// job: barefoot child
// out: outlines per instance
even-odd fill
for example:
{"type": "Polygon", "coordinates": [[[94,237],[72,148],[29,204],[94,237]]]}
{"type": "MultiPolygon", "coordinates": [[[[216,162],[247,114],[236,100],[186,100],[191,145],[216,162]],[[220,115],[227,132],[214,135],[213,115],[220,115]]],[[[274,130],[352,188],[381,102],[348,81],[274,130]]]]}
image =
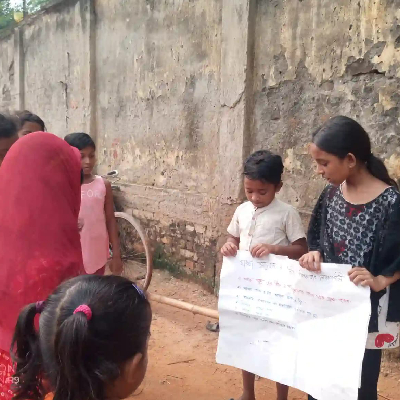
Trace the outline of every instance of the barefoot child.
{"type": "MultiPolygon", "coordinates": [[[[308,249],[304,231],[299,214],[293,207],[275,198],[282,186],[283,165],[281,157],[265,150],[254,152],[246,161],[244,167],[244,183],[245,193],[248,201],[238,207],[228,228],[228,232],[230,236],[221,249],[222,254],[227,257],[236,256],[238,249],[250,251],[253,257],[263,257],[271,254],[287,256],[293,259],[299,259],[308,249]]],[[[242,371],[243,377],[243,394],[240,400],[255,400],[255,375],[246,371],[242,371]]],[[[288,392],[288,387],[277,383],[277,400],[287,400],[288,392]]]]}
{"type": "Polygon", "coordinates": [[[377,400],[377,386],[380,370],[382,348],[393,348],[399,346],[400,298],[400,197],[396,184],[390,177],[384,164],[372,154],[370,139],[364,129],[355,121],[347,117],[339,116],[331,119],[313,134],[313,142],[310,147],[310,152],[317,165],[317,172],[330,183],[322,193],[316,206],[309,227],[308,238],[311,251],[300,259],[301,266],[312,271],[320,271],[320,262],[354,265],[349,273],[349,277],[356,285],[371,286],[371,315],[364,359],[362,367],[361,385],[357,400],[377,400]]]}
{"type": "Polygon", "coordinates": [[[150,305],[142,291],[126,279],[118,276],[104,276],[84,275],[64,282],[45,301],[27,305],[20,313],[14,333],[13,346],[17,367],[13,378],[14,386],[14,398],[37,400],[47,399],[72,400],[89,400],[124,399],[128,397],[139,387],[145,376],[147,365],[147,351],[152,315],[150,305]],[[39,330],[36,331],[34,321],[39,313],[39,330]]]}
{"type": "Polygon", "coordinates": [[[113,256],[110,268],[114,274],[120,274],[122,271],[122,263],[120,253],[120,247],[118,235],[118,230],[114,214],[114,206],[112,189],[110,183],[99,176],[93,174],[93,170],[96,162],[95,151],[96,149],[95,144],[91,137],[85,133],[74,133],[66,136],[65,139],[70,145],[77,148],[81,154],[81,160],[84,178],[81,195],[82,198],[79,218],[81,231],[81,240],[84,265],[85,269],[88,274],[94,274],[103,275],[105,271],[105,266],[109,256],[109,243],[111,243],[113,251],[113,256]]]}

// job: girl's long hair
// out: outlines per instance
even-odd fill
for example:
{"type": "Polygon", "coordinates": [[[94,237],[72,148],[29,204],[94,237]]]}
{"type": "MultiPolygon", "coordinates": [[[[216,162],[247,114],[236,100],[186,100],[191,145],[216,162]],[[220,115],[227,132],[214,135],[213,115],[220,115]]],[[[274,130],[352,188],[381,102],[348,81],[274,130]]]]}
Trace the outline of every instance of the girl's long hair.
{"type": "Polygon", "coordinates": [[[387,169],[382,160],[373,155],[371,149],[371,143],[368,134],[360,124],[351,118],[344,116],[337,116],[332,118],[314,132],[312,136],[313,143],[317,145],[322,150],[343,159],[350,153],[354,155],[359,162],[365,163],[368,170],[375,177],[391,186],[398,187],[396,182],[390,177],[387,169]]]}
{"type": "Polygon", "coordinates": [[[105,387],[119,377],[121,365],[138,353],[145,352],[151,323],[151,311],[150,306],[143,293],[139,290],[127,279],[115,276],[95,276],[91,275],[74,278],[59,286],[56,290],[46,301],[39,323],[39,334],[35,331],[34,322],[36,311],[36,304],[31,304],[25,307],[20,314],[15,331],[12,348],[16,363],[16,371],[14,376],[18,382],[14,387],[15,399],[41,400],[44,396],[43,379],[48,381],[54,394],[54,400],[105,400],[105,387]],[[90,321],[83,312],[73,312],[79,305],[88,305],[92,313],[90,321]]]}

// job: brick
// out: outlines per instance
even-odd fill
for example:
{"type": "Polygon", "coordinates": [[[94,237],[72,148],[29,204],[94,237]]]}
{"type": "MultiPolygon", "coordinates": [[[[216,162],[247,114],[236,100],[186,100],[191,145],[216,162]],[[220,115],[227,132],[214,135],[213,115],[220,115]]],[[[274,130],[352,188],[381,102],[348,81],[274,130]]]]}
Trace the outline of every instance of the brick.
{"type": "Polygon", "coordinates": [[[186,264],[185,262],[186,268],[187,268],[191,270],[194,270],[195,268],[195,264],[194,262],[190,260],[186,260],[186,264]]]}

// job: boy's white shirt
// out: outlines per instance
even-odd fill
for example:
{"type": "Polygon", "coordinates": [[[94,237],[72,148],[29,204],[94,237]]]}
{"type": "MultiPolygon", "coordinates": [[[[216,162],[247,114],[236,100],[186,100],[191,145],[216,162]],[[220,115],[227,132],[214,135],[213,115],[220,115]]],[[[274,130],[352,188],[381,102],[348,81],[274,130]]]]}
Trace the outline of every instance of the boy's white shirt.
{"type": "Polygon", "coordinates": [[[229,234],[240,239],[239,249],[248,251],[255,245],[260,243],[265,244],[286,246],[302,238],[306,237],[299,213],[291,206],[275,198],[268,206],[261,208],[255,208],[252,203],[248,201],[237,207],[231,222],[227,229],[229,234]]]}

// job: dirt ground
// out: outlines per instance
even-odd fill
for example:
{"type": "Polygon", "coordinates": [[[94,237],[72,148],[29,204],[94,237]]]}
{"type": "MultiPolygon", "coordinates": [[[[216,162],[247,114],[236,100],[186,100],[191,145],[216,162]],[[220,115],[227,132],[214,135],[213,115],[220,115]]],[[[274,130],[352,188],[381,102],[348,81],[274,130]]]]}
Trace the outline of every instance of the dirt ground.
{"type": "MultiPolygon", "coordinates": [[[[149,368],[144,382],[133,397],[139,400],[228,400],[232,398],[237,399],[241,393],[241,375],[239,371],[233,368],[216,364],[215,357],[218,335],[210,332],[205,329],[208,318],[193,315],[188,312],[153,302],[153,322],[149,353],[149,368]]],[[[195,284],[177,280],[164,271],[156,271],[152,282],[149,291],[202,306],[213,308],[217,308],[217,299],[195,284]]],[[[384,362],[379,385],[380,399],[400,400],[400,363],[392,362],[384,362]]],[[[267,379],[260,379],[257,383],[257,400],[271,400],[276,399],[275,384],[267,379]]],[[[306,395],[296,390],[290,389],[289,400],[306,400],[306,395]]]]}

